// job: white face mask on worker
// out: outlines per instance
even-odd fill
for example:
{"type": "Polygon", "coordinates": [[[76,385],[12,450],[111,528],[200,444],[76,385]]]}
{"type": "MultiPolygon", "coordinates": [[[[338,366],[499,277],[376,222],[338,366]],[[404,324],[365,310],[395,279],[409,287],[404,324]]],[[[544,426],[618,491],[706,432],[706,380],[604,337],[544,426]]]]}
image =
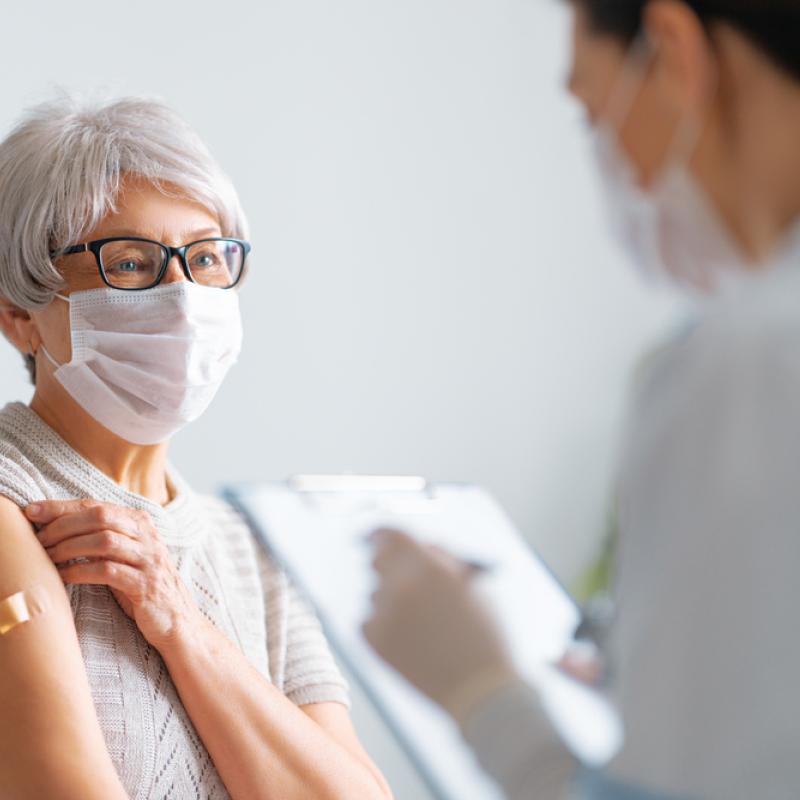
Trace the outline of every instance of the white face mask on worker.
{"type": "Polygon", "coordinates": [[[60,365],[42,345],[45,356],[55,365],[55,378],[86,412],[116,435],[135,444],[147,445],[163,442],[206,410],[241,350],[243,337],[237,292],[183,281],[136,292],[105,288],[73,292],[70,297],[56,296],[70,304],[71,361],[60,365]]]}

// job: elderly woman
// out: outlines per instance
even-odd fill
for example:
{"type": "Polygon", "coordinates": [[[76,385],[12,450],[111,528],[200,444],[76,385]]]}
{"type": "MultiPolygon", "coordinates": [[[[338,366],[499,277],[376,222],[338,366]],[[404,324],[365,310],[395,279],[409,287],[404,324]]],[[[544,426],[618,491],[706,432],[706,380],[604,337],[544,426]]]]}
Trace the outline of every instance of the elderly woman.
{"type": "Polygon", "coordinates": [[[348,694],[317,621],[282,573],[262,554],[245,522],[221,500],[195,494],[166,459],[170,436],[205,410],[238,354],[242,335],[237,298],[247,266],[246,224],[235,193],[198,138],[174,113],[156,101],[125,99],[103,106],[75,107],[69,100],[35,108],[0,146],[0,325],[7,339],[23,354],[36,385],[31,404],[11,403],[0,411],[0,702],[0,783],[4,797],[112,800],[116,798],[281,798],[388,798],[392,793],[356,738],[348,713],[348,694]]]}

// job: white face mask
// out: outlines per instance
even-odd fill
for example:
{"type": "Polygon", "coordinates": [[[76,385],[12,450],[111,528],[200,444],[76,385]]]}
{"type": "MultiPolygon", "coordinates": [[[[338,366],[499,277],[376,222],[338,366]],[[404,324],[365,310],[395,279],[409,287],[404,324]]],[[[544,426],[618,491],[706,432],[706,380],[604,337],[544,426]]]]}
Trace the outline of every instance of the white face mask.
{"type": "Polygon", "coordinates": [[[56,366],[55,377],[84,410],[116,435],[132,443],[147,445],[163,442],[188,423],[198,418],[207,409],[228,371],[238,358],[243,340],[237,292],[182,281],[139,292],[124,291],[108,288],[73,292],[69,298],[56,295],[70,303],[72,360],[60,366],[42,346],[45,356],[56,366]]]}
{"type": "Polygon", "coordinates": [[[713,203],[691,173],[689,163],[699,140],[700,128],[694,121],[685,121],[679,126],[665,166],[656,180],[648,189],[643,189],[636,180],[636,171],[618,143],[618,132],[625,123],[645,78],[647,63],[641,62],[654,56],[642,54],[642,42],[637,42],[633,47],[609,106],[610,112],[594,131],[595,153],[612,231],[647,279],[710,293],[746,270],[747,258],[734,241],[713,203]]]}

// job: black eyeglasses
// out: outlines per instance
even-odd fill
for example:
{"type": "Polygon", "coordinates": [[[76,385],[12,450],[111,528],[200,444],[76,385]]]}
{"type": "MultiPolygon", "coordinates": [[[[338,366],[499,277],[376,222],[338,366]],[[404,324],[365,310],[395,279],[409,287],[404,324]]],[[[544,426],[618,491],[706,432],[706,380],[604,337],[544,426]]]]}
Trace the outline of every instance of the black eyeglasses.
{"type": "Polygon", "coordinates": [[[85,252],[90,252],[94,254],[101,277],[105,284],[112,288],[130,291],[140,291],[155,287],[161,282],[173,257],[178,255],[185,275],[190,281],[207,286],[225,289],[233,288],[241,279],[244,274],[247,256],[251,249],[251,244],[243,240],[231,238],[211,238],[195,241],[179,247],[172,247],[157,241],[135,237],[113,237],[71,246],[65,250],[52,252],[50,258],[85,252]]]}

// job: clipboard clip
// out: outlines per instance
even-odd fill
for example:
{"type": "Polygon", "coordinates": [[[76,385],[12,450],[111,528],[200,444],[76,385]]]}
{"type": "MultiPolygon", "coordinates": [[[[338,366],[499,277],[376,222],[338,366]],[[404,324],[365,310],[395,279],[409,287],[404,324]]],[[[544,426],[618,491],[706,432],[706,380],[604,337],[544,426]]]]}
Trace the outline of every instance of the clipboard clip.
{"type": "Polygon", "coordinates": [[[389,476],[342,474],[338,475],[300,474],[289,478],[286,483],[289,489],[294,492],[307,504],[317,509],[340,514],[357,512],[418,513],[428,512],[437,498],[436,487],[420,476],[389,476]]]}
{"type": "Polygon", "coordinates": [[[379,493],[383,494],[428,493],[430,487],[426,479],[418,476],[391,476],[346,474],[336,475],[312,474],[299,474],[288,478],[287,483],[290,489],[301,494],[324,494],[333,493],[360,494],[379,493]]]}

